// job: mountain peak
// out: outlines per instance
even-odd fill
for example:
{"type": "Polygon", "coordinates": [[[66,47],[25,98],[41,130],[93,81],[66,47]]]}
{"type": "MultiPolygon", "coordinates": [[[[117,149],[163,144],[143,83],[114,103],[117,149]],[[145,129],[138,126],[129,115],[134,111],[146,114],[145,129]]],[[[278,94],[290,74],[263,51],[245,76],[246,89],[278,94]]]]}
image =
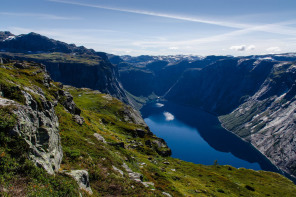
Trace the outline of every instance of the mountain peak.
{"type": "Polygon", "coordinates": [[[9,38],[10,37],[15,36],[15,35],[8,31],[0,31],[0,42],[5,40],[9,38]]]}

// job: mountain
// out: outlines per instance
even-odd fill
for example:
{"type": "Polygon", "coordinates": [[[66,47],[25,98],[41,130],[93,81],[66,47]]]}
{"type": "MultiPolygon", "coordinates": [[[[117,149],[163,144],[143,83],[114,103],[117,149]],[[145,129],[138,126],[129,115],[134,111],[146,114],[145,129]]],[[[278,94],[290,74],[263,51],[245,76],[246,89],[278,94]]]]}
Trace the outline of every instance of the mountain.
{"type": "Polygon", "coordinates": [[[221,166],[217,164],[210,166],[198,165],[170,157],[171,152],[164,141],[151,133],[138,112],[110,95],[86,88],[77,88],[63,85],[52,80],[46,70],[44,65],[30,61],[20,61],[0,57],[0,194],[4,196],[136,196],[140,195],[151,196],[196,196],[293,196],[296,191],[296,186],[288,179],[277,173],[234,168],[230,166],[221,166]]]}
{"type": "Polygon", "coordinates": [[[129,104],[129,102],[125,93],[118,79],[118,68],[110,63],[105,53],[99,52],[95,52],[94,50],[83,47],[78,47],[73,44],[67,44],[63,42],[57,41],[35,33],[24,34],[17,36],[13,35],[9,32],[1,32],[0,43],[0,56],[12,59],[25,60],[38,62],[44,64],[49,72],[51,77],[56,81],[58,81],[68,85],[72,85],[76,87],[85,87],[95,89],[105,93],[107,93],[129,104]]]}
{"type": "Polygon", "coordinates": [[[87,49],[83,46],[79,47],[73,44],[68,44],[63,42],[48,38],[39,34],[35,33],[32,32],[28,34],[24,34],[16,36],[9,32],[1,32],[0,35],[4,35],[0,37],[0,47],[1,51],[17,52],[22,53],[35,53],[37,52],[42,53],[46,52],[48,53],[53,52],[70,53],[89,54],[91,55],[95,54],[95,50],[87,49]]]}

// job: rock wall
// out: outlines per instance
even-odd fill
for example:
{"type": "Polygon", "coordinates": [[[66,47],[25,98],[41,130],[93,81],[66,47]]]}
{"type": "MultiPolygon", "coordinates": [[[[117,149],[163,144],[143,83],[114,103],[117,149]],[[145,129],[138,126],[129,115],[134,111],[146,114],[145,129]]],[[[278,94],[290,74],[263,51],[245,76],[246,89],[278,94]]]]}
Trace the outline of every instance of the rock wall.
{"type": "Polygon", "coordinates": [[[280,63],[275,65],[271,73],[260,88],[258,92],[231,113],[220,117],[220,120],[224,127],[250,143],[266,156],[278,167],[288,173],[296,177],[296,120],[296,87],[296,66],[290,63],[280,63]]]}

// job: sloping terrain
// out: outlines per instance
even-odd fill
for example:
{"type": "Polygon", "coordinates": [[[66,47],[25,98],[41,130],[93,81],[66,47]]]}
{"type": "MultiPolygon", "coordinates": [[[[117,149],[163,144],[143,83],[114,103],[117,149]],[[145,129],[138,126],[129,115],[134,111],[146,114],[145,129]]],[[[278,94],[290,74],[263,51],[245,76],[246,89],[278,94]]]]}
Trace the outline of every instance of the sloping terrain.
{"type": "Polygon", "coordinates": [[[170,150],[163,141],[151,133],[137,112],[117,99],[105,94],[85,88],[80,89],[68,86],[64,87],[49,78],[42,65],[31,62],[2,59],[0,69],[0,114],[0,134],[1,139],[0,148],[0,189],[1,195],[8,196],[79,196],[79,192],[84,196],[206,196],[293,196],[296,191],[296,187],[290,180],[276,173],[233,168],[229,166],[221,166],[217,164],[210,166],[197,165],[169,157],[170,150]],[[51,161],[53,165],[48,165],[51,161]]]}

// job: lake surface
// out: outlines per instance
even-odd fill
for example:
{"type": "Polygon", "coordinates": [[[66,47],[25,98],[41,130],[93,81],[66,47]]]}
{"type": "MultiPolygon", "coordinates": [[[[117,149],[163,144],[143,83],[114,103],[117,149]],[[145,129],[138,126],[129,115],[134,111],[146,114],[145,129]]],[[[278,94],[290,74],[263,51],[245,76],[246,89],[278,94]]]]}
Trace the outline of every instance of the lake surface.
{"type": "Polygon", "coordinates": [[[213,165],[216,159],[219,165],[230,165],[238,168],[243,167],[248,169],[272,171],[278,172],[277,168],[271,164],[269,160],[248,143],[239,138],[221,127],[217,117],[213,115],[203,111],[167,102],[160,102],[156,103],[150,103],[143,107],[141,111],[145,121],[153,133],[159,137],[164,139],[172,150],[172,157],[173,157],[198,164],[213,165]]]}

